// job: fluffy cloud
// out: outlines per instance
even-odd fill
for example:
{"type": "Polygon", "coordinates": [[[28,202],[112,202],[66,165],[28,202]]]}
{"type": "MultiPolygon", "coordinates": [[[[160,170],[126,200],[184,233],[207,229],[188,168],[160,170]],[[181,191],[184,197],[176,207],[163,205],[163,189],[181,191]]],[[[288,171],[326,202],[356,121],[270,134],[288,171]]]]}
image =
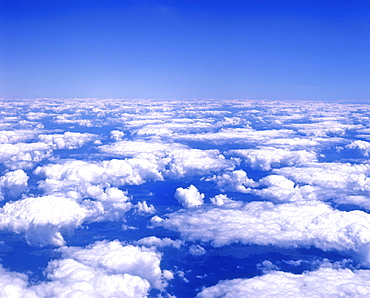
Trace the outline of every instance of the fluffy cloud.
{"type": "Polygon", "coordinates": [[[181,233],[182,237],[190,241],[210,242],[213,246],[218,247],[239,242],[244,244],[273,245],[284,247],[295,247],[300,246],[305,247],[314,246],[323,250],[335,250],[348,252],[354,251],[357,257],[364,261],[369,261],[370,237],[370,217],[367,213],[359,211],[344,212],[336,210],[321,202],[315,201],[307,202],[305,201],[279,205],[275,205],[269,202],[253,202],[245,204],[233,205],[225,204],[219,207],[213,205],[206,208],[201,208],[182,210],[169,214],[167,219],[162,219],[157,216],[152,219],[153,225],[175,230],[181,233]]]}
{"type": "Polygon", "coordinates": [[[62,233],[68,232],[78,227],[88,218],[92,216],[101,209],[96,203],[90,202],[94,207],[89,206],[85,208],[72,199],[54,196],[44,196],[42,197],[32,197],[12,202],[6,203],[0,210],[0,229],[10,231],[16,233],[23,233],[26,239],[29,244],[42,246],[45,245],[53,245],[60,246],[65,244],[62,233]]]}
{"type": "Polygon", "coordinates": [[[251,168],[259,170],[268,171],[275,167],[291,166],[304,163],[317,161],[316,154],[305,150],[292,151],[290,150],[278,149],[270,147],[264,148],[263,147],[256,149],[246,149],[230,150],[228,153],[234,156],[242,157],[244,160],[251,168]]]}
{"type": "Polygon", "coordinates": [[[275,203],[280,203],[291,202],[301,200],[313,200],[317,199],[316,194],[316,189],[309,185],[305,185],[300,187],[290,180],[283,176],[279,175],[270,175],[261,179],[259,182],[260,185],[266,188],[250,190],[252,193],[264,199],[270,200],[275,203]]]}
{"type": "Polygon", "coordinates": [[[121,131],[117,130],[112,130],[110,133],[111,138],[116,141],[121,141],[124,135],[125,134],[121,131]]]}
{"type": "Polygon", "coordinates": [[[146,237],[134,242],[137,245],[142,245],[150,247],[154,246],[155,247],[163,247],[172,246],[178,249],[182,246],[183,242],[183,241],[176,239],[178,240],[173,240],[169,238],[166,237],[161,239],[155,236],[148,236],[150,237],[146,237]]]}
{"type": "Polygon", "coordinates": [[[358,270],[352,271],[348,269],[320,268],[319,270],[311,272],[305,272],[299,275],[279,271],[271,272],[265,275],[256,277],[249,279],[238,279],[221,281],[216,285],[202,290],[197,296],[200,298],[223,297],[291,297],[362,297],[370,295],[370,272],[367,270],[358,270]]]}
{"type": "Polygon", "coordinates": [[[207,181],[212,181],[216,182],[217,188],[223,191],[227,191],[245,193],[251,193],[251,187],[257,187],[258,183],[247,177],[247,173],[242,170],[236,170],[232,172],[228,172],[218,176],[214,175],[212,178],[208,178],[207,181]]]}
{"type": "Polygon", "coordinates": [[[259,144],[267,142],[269,140],[276,138],[285,138],[294,136],[294,131],[286,129],[277,130],[273,129],[269,130],[255,130],[251,128],[224,128],[214,133],[212,132],[206,133],[188,134],[178,135],[174,137],[174,139],[181,140],[196,141],[200,141],[213,143],[218,144],[232,143],[247,144],[259,144]]]}
{"type": "Polygon", "coordinates": [[[14,144],[16,143],[28,141],[33,139],[39,132],[38,130],[12,130],[10,131],[0,131],[0,144],[14,144]]]}
{"type": "Polygon", "coordinates": [[[198,189],[193,185],[190,185],[189,187],[185,189],[180,187],[181,188],[177,188],[175,193],[175,197],[179,203],[183,206],[187,208],[191,207],[195,207],[199,206],[203,204],[204,194],[199,193],[198,189]]]}
{"type": "Polygon", "coordinates": [[[47,281],[32,285],[25,274],[8,271],[0,267],[0,292],[2,297],[17,298],[25,297],[34,298],[59,297],[90,297],[95,298],[106,297],[146,297],[151,289],[164,290],[167,283],[165,278],[174,278],[169,270],[161,271],[160,267],[161,255],[153,249],[145,248],[129,245],[124,246],[119,241],[101,241],[84,248],[78,247],[63,247],[58,251],[62,253],[62,258],[50,261],[45,271],[47,281]]]}
{"type": "Polygon", "coordinates": [[[363,156],[369,156],[370,148],[370,142],[365,141],[361,140],[356,140],[345,146],[346,149],[358,150],[363,156]]]}
{"type": "Polygon", "coordinates": [[[98,147],[99,150],[105,153],[122,157],[134,157],[149,162],[161,172],[165,176],[173,178],[177,178],[186,176],[201,175],[205,175],[214,172],[226,169],[234,169],[234,164],[232,161],[228,160],[217,150],[208,150],[192,149],[184,145],[176,143],[172,143],[136,141],[121,141],[110,145],[106,145],[98,147]]]}
{"type": "MultiPolygon", "coordinates": [[[[27,187],[29,183],[27,183],[29,178],[27,174],[22,170],[17,170],[15,171],[7,172],[4,176],[0,177],[0,184],[2,192],[3,194],[4,192],[8,195],[12,197],[15,197],[22,193],[27,187]]],[[[5,197],[1,194],[0,194],[0,199],[5,197]]]]}
{"type": "Polygon", "coordinates": [[[38,136],[39,140],[49,145],[54,149],[76,149],[81,147],[87,143],[96,139],[96,136],[92,134],[84,133],[68,132],[63,133],[65,134],[42,134],[38,136]]]}
{"type": "Polygon", "coordinates": [[[117,274],[129,274],[134,276],[138,276],[148,281],[153,288],[159,289],[163,289],[164,283],[160,266],[161,255],[153,249],[134,246],[130,245],[124,246],[118,241],[113,241],[109,242],[105,241],[101,241],[87,247],[88,248],[70,247],[61,247],[59,250],[62,254],[64,258],[71,258],[87,266],[95,268],[101,268],[110,273],[117,274]]]}
{"type": "MultiPolygon", "coordinates": [[[[337,201],[345,202],[346,197],[361,196],[369,196],[370,192],[370,164],[360,164],[338,163],[313,163],[298,167],[287,167],[273,170],[274,173],[284,176],[298,184],[312,186],[311,190],[315,189],[315,194],[318,199],[324,200],[333,199],[337,201]]],[[[355,201],[352,200],[347,203],[351,204],[355,201]]]]}
{"type": "Polygon", "coordinates": [[[362,128],[362,125],[347,124],[339,122],[336,118],[332,120],[330,118],[324,121],[320,121],[311,123],[307,123],[291,124],[286,127],[288,127],[297,129],[299,133],[310,136],[325,137],[341,136],[345,135],[348,131],[362,128]]]}
{"type": "Polygon", "coordinates": [[[0,162],[4,163],[6,167],[7,167],[13,170],[20,169],[29,169],[35,166],[39,162],[51,156],[52,152],[52,148],[48,145],[39,141],[38,143],[28,143],[6,144],[0,144],[0,162]]]}
{"type": "Polygon", "coordinates": [[[145,159],[131,159],[121,160],[114,159],[106,161],[93,163],[77,160],[66,160],[59,164],[50,164],[36,169],[35,174],[45,176],[46,180],[42,185],[43,190],[52,191],[58,189],[58,184],[65,189],[66,186],[70,185],[74,189],[75,184],[81,184],[86,183],[94,185],[102,185],[106,186],[107,184],[115,186],[126,185],[139,185],[143,183],[147,180],[163,180],[163,176],[157,170],[156,165],[145,159]]]}

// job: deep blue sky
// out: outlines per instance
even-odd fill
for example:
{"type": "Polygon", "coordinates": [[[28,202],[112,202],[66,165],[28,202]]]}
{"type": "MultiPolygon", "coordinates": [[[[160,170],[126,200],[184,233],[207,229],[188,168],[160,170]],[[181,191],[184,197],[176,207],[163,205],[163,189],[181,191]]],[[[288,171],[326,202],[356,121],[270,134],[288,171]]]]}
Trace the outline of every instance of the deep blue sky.
{"type": "Polygon", "coordinates": [[[320,100],[351,99],[370,99],[370,1],[351,0],[251,1],[197,1],[84,0],[0,0],[0,98],[33,98],[40,97],[63,98],[73,97],[116,98],[208,98],[283,99],[316,99],[320,100]]]}

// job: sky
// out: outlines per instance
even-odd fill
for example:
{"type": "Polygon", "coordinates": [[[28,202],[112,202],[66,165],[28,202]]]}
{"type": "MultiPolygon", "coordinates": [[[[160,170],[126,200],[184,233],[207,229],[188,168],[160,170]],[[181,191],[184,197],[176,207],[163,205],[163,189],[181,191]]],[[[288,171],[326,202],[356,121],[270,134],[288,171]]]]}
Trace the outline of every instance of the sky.
{"type": "Polygon", "coordinates": [[[281,100],[285,99],[332,100],[368,100],[370,93],[370,52],[369,1],[362,0],[314,1],[271,1],[186,1],[176,0],[168,1],[60,0],[48,1],[0,0],[0,98],[102,98],[223,99],[228,98],[281,100]]]}

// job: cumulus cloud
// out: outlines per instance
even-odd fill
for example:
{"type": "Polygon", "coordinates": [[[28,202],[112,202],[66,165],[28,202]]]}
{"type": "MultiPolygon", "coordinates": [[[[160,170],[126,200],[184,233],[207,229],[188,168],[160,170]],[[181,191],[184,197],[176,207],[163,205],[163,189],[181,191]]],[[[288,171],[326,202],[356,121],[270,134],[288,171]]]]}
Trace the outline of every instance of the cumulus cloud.
{"type": "Polygon", "coordinates": [[[150,213],[148,214],[154,213],[156,212],[155,207],[152,205],[148,205],[146,201],[142,201],[144,202],[138,202],[136,206],[137,209],[139,213],[150,213]]]}
{"type": "Polygon", "coordinates": [[[107,272],[117,274],[129,274],[133,276],[138,276],[148,281],[153,288],[159,289],[163,289],[165,285],[160,267],[161,255],[153,249],[128,245],[124,246],[118,241],[113,241],[109,242],[105,241],[97,242],[85,248],[75,247],[61,247],[59,250],[62,254],[64,258],[71,258],[87,266],[95,268],[101,268],[107,272]]]}
{"type": "Polygon", "coordinates": [[[223,128],[216,132],[201,133],[191,134],[185,134],[174,136],[174,139],[178,140],[199,141],[208,142],[216,144],[236,143],[241,144],[258,144],[267,142],[269,140],[276,138],[285,138],[294,136],[294,131],[286,129],[277,130],[273,129],[267,130],[257,130],[250,128],[223,128]]]}
{"type": "Polygon", "coordinates": [[[140,141],[123,141],[108,145],[104,145],[97,148],[102,152],[116,156],[125,157],[132,157],[149,162],[161,172],[165,176],[173,178],[177,178],[187,176],[200,175],[204,175],[221,170],[234,168],[234,164],[231,160],[227,160],[218,150],[207,150],[193,149],[177,143],[167,143],[148,141],[150,142],[140,141]]]}
{"type": "Polygon", "coordinates": [[[232,202],[232,201],[227,195],[223,194],[220,194],[215,196],[211,198],[210,197],[210,201],[214,204],[218,206],[224,205],[225,203],[232,202]]]}
{"type": "Polygon", "coordinates": [[[248,177],[246,172],[242,170],[236,170],[232,172],[228,172],[218,176],[214,175],[212,178],[208,178],[207,181],[212,181],[216,182],[216,187],[222,191],[227,191],[245,193],[251,193],[251,187],[257,187],[258,183],[249,178],[248,177]]]}
{"type": "Polygon", "coordinates": [[[200,193],[197,188],[193,185],[190,185],[189,187],[185,189],[180,187],[181,188],[177,188],[175,193],[175,197],[180,204],[186,208],[199,206],[203,204],[203,200],[205,195],[200,193]]]}
{"type": "Polygon", "coordinates": [[[153,246],[158,248],[171,246],[178,249],[183,245],[183,241],[179,240],[180,239],[174,240],[166,237],[164,238],[159,238],[155,236],[148,236],[150,237],[146,237],[134,242],[137,245],[142,245],[146,246],[151,247],[153,246]]]}
{"type": "Polygon", "coordinates": [[[198,298],[225,297],[283,297],[360,297],[364,297],[370,295],[370,272],[367,270],[356,270],[352,271],[348,269],[321,268],[312,272],[307,272],[297,275],[290,273],[279,271],[274,271],[267,274],[249,279],[237,279],[221,281],[214,286],[203,289],[197,296],[198,298]]]}
{"type": "MultiPolygon", "coordinates": [[[[28,180],[29,178],[27,174],[22,170],[17,170],[15,171],[7,172],[4,176],[0,177],[0,184],[2,192],[3,194],[4,192],[8,195],[12,197],[15,197],[19,195],[27,188],[28,184],[28,180]]],[[[1,194],[0,193],[0,198],[4,199],[3,195],[1,194]]]]}
{"type": "Polygon", "coordinates": [[[143,183],[147,180],[163,180],[163,176],[159,172],[156,167],[156,165],[145,159],[131,159],[121,160],[114,159],[100,162],[91,162],[76,160],[66,160],[56,164],[49,164],[43,167],[39,167],[35,170],[35,174],[46,177],[46,181],[41,185],[44,190],[51,191],[58,189],[57,184],[61,184],[61,187],[65,188],[68,184],[73,186],[77,184],[86,183],[96,185],[107,185],[107,183],[114,186],[127,185],[139,185],[143,183]]]}
{"type": "Polygon", "coordinates": [[[325,137],[340,136],[344,136],[348,131],[362,128],[362,125],[347,124],[337,121],[337,119],[332,120],[328,119],[327,120],[310,123],[291,124],[286,127],[288,127],[297,129],[298,132],[309,136],[325,137]]]}
{"type": "Polygon", "coordinates": [[[70,297],[74,296],[99,298],[104,297],[146,297],[153,288],[163,291],[167,284],[166,279],[174,278],[170,271],[160,269],[161,255],[153,249],[128,245],[124,246],[119,241],[102,241],[96,242],[85,248],[77,247],[62,247],[59,251],[62,255],[61,259],[50,261],[45,271],[46,281],[33,285],[25,274],[8,271],[0,267],[0,292],[3,297],[26,297],[35,298],[58,297],[70,297]]]}
{"type": "Polygon", "coordinates": [[[38,136],[39,140],[49,145],[54,149],[76,149],[81,147],[87,143],[96,139],[96,136],[92,134],[86,133],[66,132],[63,134],[42,134],[38,136]]]}
{"type": "Polygon", "coordinates": [[[0,131],[0,144],[14,144],[31,140],[37,136],[39,132],[39,130],[31,130],[22,129],[18,130],[4,131],[5,130],[0,131]]]}
{"type": "MultiPolygon", "coordinates": [[[[275,173],[284,176],[298,184],[311,186],[311,190],[314,190],[316,197],[321,200],[333,199],[337,202],[345,203],[346,197],[348,197],[349,201],[348,203],[351,204],[356,201],[349,199],[354,196],[370,196],[370,164],[361,164],[339,163],[331,162],[333,163],[317,163],[307,164],[297,167],[286,167],[272,170],[275,173]]],[[[305,190],[309,190],[307,186],[305,190]]]]}
{"type": "Polygon", "coordinates": [[[23,169],[31,169],[39,162],[46,159],[52,155],[52,148],[48,145],[41,142],[35,143],[27,143],[5,144],[0,144],[0,162],[4,163],[5,166],[12,170],[23,169]]]}
{"type": "Polygon", "coordinates": [[[0,210],[0,229],[17,233],[22,233],[29,244],[42,246],[47,245],[53,245],[60,246],[66,244],[61,233],[67,233],[78,227],[88,218],[94,215],[101,208],[92,202],[88,203],[95,205],[94,208],[89,207],[85,208],[73,200],[68,198],[55,196],[43,196],[41,197],[31,197],[16,201],[6,203],[0,210]]]}
{"type": "Polygon", "coordinates": [[[362,155],[366,157],[369,156],[370,148],[370,142],[365,141],[361,140],[356,140],[345,146],[346,149],[350,149],[359,151],[362,155]]]}
{"type": "Polygon", "coordinates": [[[113,130],[110,132],[110,136],[113,140],[117,141],[121,141],[124,136],[124,133],[121,131],[117,130],[113,130]]]}
{"type": "Polygon", "coordinates": [[[276,167],[291,166],[311,162],[316,162],[317,160],[315,152],[311,152],[304,150],[299,150],[295,151],[284,149],[279,149],[271,147],[262,147],[255,149],[246,149],[230,150],[228,154],[242,158],[251,168],[259,170],[268,171],[276,167]]]}
{"type": "Polygon", "coordinates": [[[292,181],[283,176],[279,175],[269,175],[259,180],[259,185],[265,188],[251,190],[252,193],[264,199],[270,200],[275,203],[280,203],[291,202],[301,200],[313,200],[317,199],[316,194],[316,189],[310,185],[298,186],[292,181]]]}
{"type": "Polygon", "coordinates": [[[333,209],[324,203],[317,201],[305,201],[279,205],[275,205],[269,202],[253,202],[236,206],[225,205],[218,207],[213,205],[206,208],[185,209],[169,214],[167,220],[156,217],[151,221],[154,226],[160,226],[180,232],[183,238],[190,241],[210,242],[213,246],[218,247],[240,242],[244,244],[271,245],[282,247],[305,247],[314,246],[325,251],[332,250],[343,251],[347,253],[354,251],[357,257],[364,261],[369,261],[370,237],[370,215],[361,211],[344,212],[333,209]]]}

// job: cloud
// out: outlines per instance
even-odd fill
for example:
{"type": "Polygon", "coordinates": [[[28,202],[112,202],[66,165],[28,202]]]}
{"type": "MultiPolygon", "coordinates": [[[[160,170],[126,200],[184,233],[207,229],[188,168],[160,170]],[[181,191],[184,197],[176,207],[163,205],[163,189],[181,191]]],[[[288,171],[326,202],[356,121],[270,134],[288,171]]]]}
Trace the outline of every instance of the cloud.
{"type": "Polygon", "coordinates": [[[297,129],[299,133],[309,136],[324,137],[343,136],[349,131],[358,129],[362,128],[362,125],[347,124],[337,121],[337,119],[333,120],[329,120],[315,122],[311,123],[306,123],[290,124],[285,127],[297,129]]]}
{"type": "Polygon", "coordinates": [[[163,289],[165,285],[160,267],[161,255],[153,249],[129,245],[123,246],[118,240],[109,242],[105,241],[97,242],[85,248],[75,247],[62,247],[58,250],[62,253],[63,258],[70,258],[83,264],[95,268],[100,268],[112,274],[128,274],[139,277],[148,281],[153,288],[159,289],[163,289]]]}
{"type": "Polygon", "coordinates": [[[12,170],[23,169],[30,169],[34,167],[37,163],[44,160],[48,158],[52,155],[52,148],[46,144],[41,142],[35,143],[28,143],[6,144],[0,144],[0,162],[5,164],[4,165],[8,168],[12,170]]]}
{"type": "Polygon", "coordinates": [[[79,148],[83,146],[87,143],[96,139],[95,135],[87,133],[66,132],[63,134],[42,134],[38,136],[39,140],[49,145],[54,149],[75,149],[79,148]]]}
{"type": "Polygon", "coordinates": [[[143,245],[148,247],[152,247],[153,246],[159,248],[171,246],[178,249],[183,245],[183,241],[179,240],[180,239],[174,240],[166,237],[161,239],[155,236],[148,236],[150,237],[146,237],[134,242],[135,245],[143,245]]]}
{"type": "Polygon", "coordinates": [[[146,163],[150,163],[165,177],[174,178],[178,178],[186,176],[205,175],[222,170],[234,168],[234,162],[228,160],[217,150],[207,150],[193,149],[181,144],[175,143],[168,143],[148,141],[122,141],[109,145],[105,145],[98,147],[101,152],[115,156],[124,157],[133,157],[146,163]]]}
{"type": "Polygon", "coordinates": [[[87,183],[94,185],[102,185],[106,186],[108,184],[113,186],[130,185],[139,185],[144,183],[148,180],[163,180],[163,176],[157,170],[156,165],[145,159],[137,159],[133,159],[119,160],[115,159],[99,162],[91,162],[76,160],[65,160],[58,164],[49,164],[43,167],[39,167],[35,170],[35,174],[46,177],[45,182],[41,185],[44,190],[48,191],[52,191],[59,188],[55,188],[60,183],[63,188],[70,184],[73,189],[76,184],[87,183]]]}
{"type": "Polygon", "coordinates": [[[225,203],[232,202],[232,200],[231,199],[227,197],[228,196],[224,194],[220,194],[215,196],[211,198],[210,197],[210,201],[214,204],[218,206],[221,206],[225,204],[225,203]]]}
{"type": "Polygon", "coordinates": [[[370,148],[370,142],[365,141],[361,140],[356,140],[345,146],[346,149],[350,149],[359,151],[362,155],[366,157],[369,156],[370,148]]]}
{"type": "Polygon", "coordinates": [[[269,200],[275,203],[283,203],[296,201],[301,200],[316,200],[316,188],[309,185],[305,185],[300,187],[290,180],[283,176],[279,175],[269,175],[259,180],[259,185],[266,188],[250,190],[252,191],[250,192],[262,198],[269,200]]]}
{"type": "MultiPolygon", "coordinates": [[[[286,167],[272,170],[275,173],[284,176],[298,184],[311,186],[311,191],[314,191],[314,195],[321,200],[330,200],[332,199],[337,202],[345,203],[347,196],[349,200],[347,204],[352,204],[356,200],[352,200],[353,196],[370,196],[370,164],[361,164],[339,163],[331,162],[333,163],[313,163],[307,164],[297,167],[286,167]]],[[[365,206],[362,202],[360,206],[365,206]]]]}
{"type": "Polygon", "coordinates": [[[258,170],[268,171],[273,168],[287,166],[291,166],[311,162],[316,162],[317,160],[316,153],[303,150],[299,150],[295,151],[284,149],[278,149],[271,147],[262,147],[255,149],[244,149],[232,150],[228,151],[228,154],[239,157],[243,158],[246,164],[252,168],[258,170]]]}
{"type": "MultiPolygon", "coordinates": [[[[11,197],[15,197],[21,194],[28,186],[28,180],[29,178],[27,174],[22,170],[17,170],[15,171],[7,172],[4,176],[0,177],[0,184],[2,193],[5,193],[4,192],[11,197]]],[[[0,198],[4,199],[3,195],[0,194],[0,198]]]]}
{"type": "MultiPolygon", "coordinates": [[[[0,210],[0,229],[10,231],[14,233],[22,233],[29,244],[38,246],[51,245],[60,246],[66,244],[61,233],[67,233],[77,228],[87,219],[92,216],[99,210],[98,206],[85,208],[73,200],[68,198],[55,196],[31,197],[16,201],[6,203],[0,210]]],[[[97,203],[90,202],[93,206],[97,203]]]]}
{"type": "Polygon", "coordinates": [[[29,281],[27,275],[6,270],[0,267],[0,292],[2,297],[26,297],[35,298],[58,297],[90,297],[94,298],[107,297],[146,297],[153,288],[163,291],[167,284],[167,279],[174,278],[169,270],[162,271],[160,267],[161,255],[152,248],[145,248],[129,245],[124,246],[118,240],[110,242],[106,241],[96,242],[85,248],[64,246],[59,250],[63,258],[50,261],[45,271],[46,281],[34,285],[29,281]]]}
{"type": "Polygon", "coordinates": [[[126,135],[121,131],[117,130],[113,130],[110,132],[110,136],[113,140],[117,141],[121,141],[124,135],[126,135]]]}
{"type": "Polygon", "coordinates": [[[19,130],[4,131],[0,131],[0,144],[15,144],[21,142],[29,141],[36,137],[39,133],[39,130],[29,130],[21,129],[19,130]]]}
{"type": "Polygon", "coordinates": [[[312,272],[305,272],[299,275],[278,271],[274,271],[267,274],[249,279],[238,279],[221,281],[214,286],[203,289],[197,296],[198,298],[225,297],[301,297],[364,297],[370,295],[370,272],[367,270],[356,270],[352,271],[348,269],[321,268],[312,272]]]}
{"type": "Polygon", "coordinates": [[[214,175],[213,177],[207,179],[207,181],[212,181],[216,182],[216,187],[222,191],[227,191],[245,193],[251,193],[251,187],[257,187],[258,183],[247,177],[247,173],[242,170],[236,170],[232,172],[228,172],[218,176],[214,175]]]}
{"type": "Polygon", "coordinates": [[[313,246],[325,251],[334,250],[341,251],[351,254],[352,250],[361,261],[370,261],[370,215],[361,211],[344,212],[333,209],[324,203],[317,201],[307,201],[276,205],[269,202],[256,202],[243,204],[239,201],[239,205],[231,205],[227,204],[217,207],[213,205],[194,209],[184,209],[167,215],[166,220],[156,216],[151,221],[154,226],[159,226],[178,231],[184,240],[210,242],[213,246],[218,247],[240,242],[244,244],[273,245],[286,248],[293,247],[308,247],[313,246]]]}
{"type": "Polygon", "coordinates": [[[204,194],[199,193],[198,189],[193,185],[190,185],[189,187],[185,189],[180,187],[181,188],[177,188],[174,196],[180,204],[186,208],[195,207],[199,206],[203,204],[204,194]]]}
{"type": "Polygon", "coordinates": [[[219,145],[231,143],[236,144],[259,144],[264,143],[271,139],[278,138],[285,138],[294,136],[294,131],[286,129],[277,130],[273,129],[267,130],[255,130],[251,128],[223,128],[216,132],[201,133],[191,134],[184,134],[173,137],[175,140],[198,141],[206,142],[219,145]]]}

